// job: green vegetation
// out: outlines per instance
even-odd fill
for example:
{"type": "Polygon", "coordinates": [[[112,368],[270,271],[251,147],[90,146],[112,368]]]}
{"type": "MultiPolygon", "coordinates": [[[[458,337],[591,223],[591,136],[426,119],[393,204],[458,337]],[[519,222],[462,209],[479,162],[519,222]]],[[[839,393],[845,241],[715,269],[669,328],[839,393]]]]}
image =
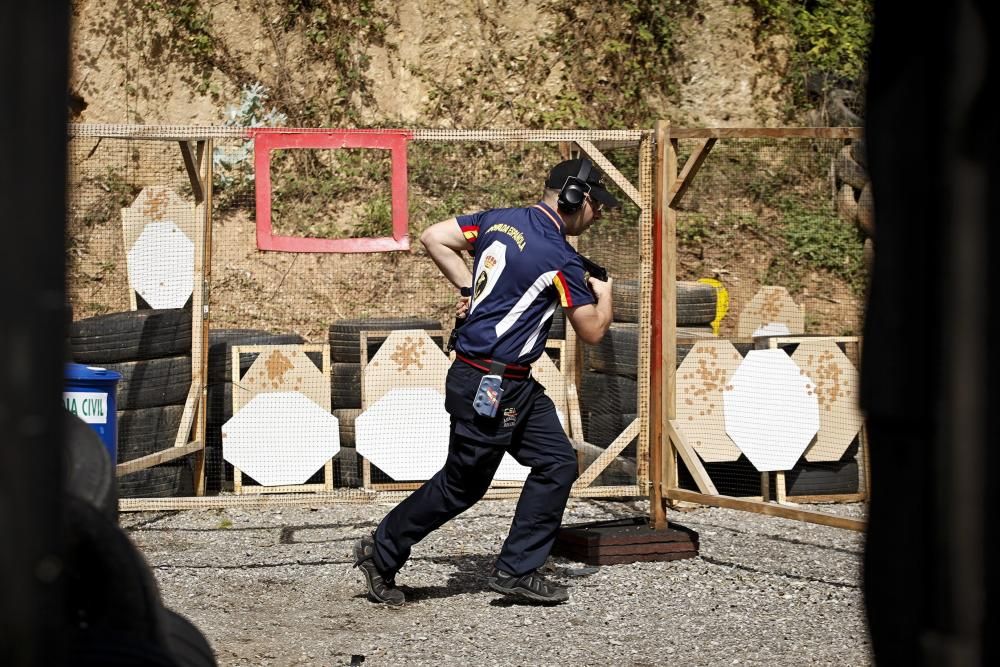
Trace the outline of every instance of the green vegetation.
{"type": "Polygon", "coordinates": [[[861,94],[866,73],[866,61],[872,33],[873,4],[870,0],[747,0],[748,5],[753,9],[763,35],[779,33],[789,36],[795,41],[786,81],[795,93],[793,105],[798,106],[806,101],[808,80],[821,82],[822,93],[835,86],[861,94]]]}
{"type": "Polygon", "coordinates": [[[843,223],[829,204],[818,207],[809,207],[798,201],[788,199],[780,203],[782,219],[779,232],[791,251],[790,260],[795,263],[826,270],[843,279],[860,294],[863,288],[863,271],[862,242],[856,229],[843,223]]]}
{"type": "Polygon", "coordinates": [[[557,98],[554,111],[543,113],[537,120],[542,127],[615,128],[647,127],[664,113],[656,104],[657,98],[669,99],[676,94],[677,87],[671,73],[675,58],[674,31],[679,18],[693,11],[697,3],[691,0],[596,0],[583,4],[569,0],[558,0],[552,7],[563,19],[546,43],[547,48],[556,49],[567,64],[581,63],[566,75],[567,86],[557,98]]]}

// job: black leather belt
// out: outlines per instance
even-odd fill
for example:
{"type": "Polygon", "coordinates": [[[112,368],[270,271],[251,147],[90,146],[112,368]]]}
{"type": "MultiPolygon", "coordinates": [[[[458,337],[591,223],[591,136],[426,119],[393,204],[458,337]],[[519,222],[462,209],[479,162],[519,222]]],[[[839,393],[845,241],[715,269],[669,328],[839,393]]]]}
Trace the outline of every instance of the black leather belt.
{"type": "Polygon", "coordinates": [[[503,364],[499,362],[495,362],[491,359],[476,358],[472,358],[456,353],[456,358],[470,366],[484,373],[489,373],[498,367],[502,368],[502,377],[510,379],[527,379],[530,375],[531,367],[517,364],[503,364]]]}

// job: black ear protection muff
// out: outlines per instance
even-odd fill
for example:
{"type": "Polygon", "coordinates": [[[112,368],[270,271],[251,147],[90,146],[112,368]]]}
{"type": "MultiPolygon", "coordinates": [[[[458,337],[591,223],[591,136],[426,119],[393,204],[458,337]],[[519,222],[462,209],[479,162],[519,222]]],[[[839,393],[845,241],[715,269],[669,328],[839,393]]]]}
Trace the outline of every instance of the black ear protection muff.
{"type": "Polygon", "coordinates": [[[577,175],[568,177],[560,190],[557,201],[559,210],[568,213],[574,213],[581,208],[591,187],[587,182],[592,169],[592,163],[587,159],[581,159],[580,168],[577,175]]]}

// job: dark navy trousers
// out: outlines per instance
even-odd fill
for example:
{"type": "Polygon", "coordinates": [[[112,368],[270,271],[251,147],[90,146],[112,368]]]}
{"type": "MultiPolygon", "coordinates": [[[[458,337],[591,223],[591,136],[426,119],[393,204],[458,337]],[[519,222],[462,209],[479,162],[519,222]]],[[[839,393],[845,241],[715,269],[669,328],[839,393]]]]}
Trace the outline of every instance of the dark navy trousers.
{"type": "Polygon", "coordinates": [[[505,452],[531,470],[524,484],[509,533],[496,563],[499,569],[515,575],[527,574],[543,565],[553,545],[573,482],[577,477],[577,459],[573,448],[565,434],[552,401],[538,382],[531,378],[520,380],[504,379],[502,401],[496,417],[489,419],[476,414],[472,408],[472,401],[483,373],[457,360],[450,368],[446,385],[446,407],[451,416],[451,431],[448,456],[443,468],[390,512],[382,521],[375,532],[375,561],[380,570],[391,579],[410,556],[411,548],[428,534],[473,505],[485,494],[505,452]]]}

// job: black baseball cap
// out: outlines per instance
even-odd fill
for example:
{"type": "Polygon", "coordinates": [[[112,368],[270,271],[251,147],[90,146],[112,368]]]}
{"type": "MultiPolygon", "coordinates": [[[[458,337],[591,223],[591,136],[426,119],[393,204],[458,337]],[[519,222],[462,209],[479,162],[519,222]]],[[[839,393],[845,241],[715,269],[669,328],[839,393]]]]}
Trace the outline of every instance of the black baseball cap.
{"type": "MultiPolygon", "coordinates": [[[[562,188],[568,178],[579,176],[582,159],[575,159],[561,162],[550,171],[545,184],[546,188],[558,190],[562,188]]],[[[592,166],[591,170],[586,182],[590,187],[589,194],[608,208],[615,208],[620,207],[619,201],[605,189],[602,183],[603,174],[598,167],[592,166]]]]}

